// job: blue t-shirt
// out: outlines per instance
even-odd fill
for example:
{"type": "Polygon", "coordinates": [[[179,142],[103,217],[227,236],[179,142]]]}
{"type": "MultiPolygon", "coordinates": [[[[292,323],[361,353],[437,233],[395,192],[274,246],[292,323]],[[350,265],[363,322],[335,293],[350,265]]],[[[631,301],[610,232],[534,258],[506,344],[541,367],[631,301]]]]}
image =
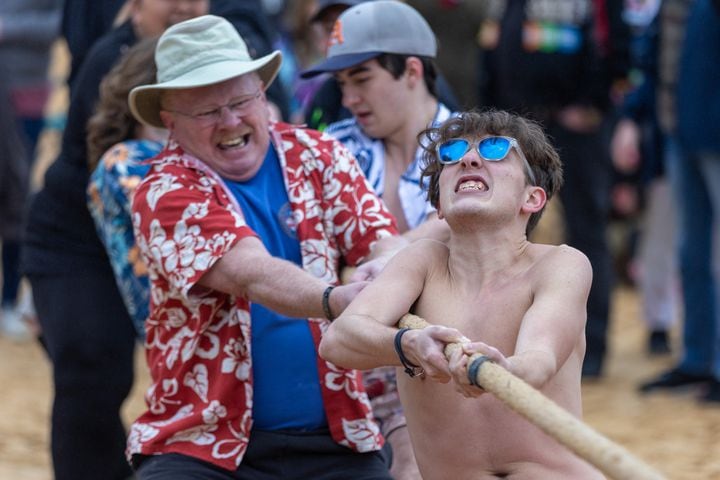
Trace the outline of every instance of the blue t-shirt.
{"type": "MultiPolygon", "coordinates": [[[[254,388],[253,414],[254,428],[262,430],[294,429],[315,430],[327,425],[321,395],[316,350],[307,319],[288,318],[254,302],[251,306],[252,336],[251,340],[254,388]]],[[[296,236],[296,223],[293,219],[278,157],[271,145],[258,173],[248,181],[240,182],[224,179],[225,183],[238,201],[248,225],[256,232],[271,255],[302,265],[299,242],[296,236]]]]}

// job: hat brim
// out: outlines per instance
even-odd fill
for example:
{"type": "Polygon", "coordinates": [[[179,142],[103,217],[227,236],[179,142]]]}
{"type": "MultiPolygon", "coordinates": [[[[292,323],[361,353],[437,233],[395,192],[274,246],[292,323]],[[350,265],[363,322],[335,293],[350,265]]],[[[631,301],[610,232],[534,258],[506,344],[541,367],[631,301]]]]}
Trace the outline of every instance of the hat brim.
{"type": "Polygon", "coordinates": [[[228,61],[206,65],[166,82],[135,87],[130,91],[128,101],[131,112],[138,121],[146,125],[163,128],[163,123],[160,117],[160,99],[163,91],[201,87],[215,84],[253,72],[257,72],[266,90],[277,75],[280,69],[282,58],[281,51],[275,51],[270,54],[252,61],[228,61]]]}
{"type": "Polygon", "coordinates": [[[330,72],[334,72],[352,67],[377,57],[381,55],[384,52],[362,52],[364,53],[359,53],[339,55],[328,58],[322,62],[300,73],[300,77],[304,79],[311,78],[320,74],[330,72]]]}

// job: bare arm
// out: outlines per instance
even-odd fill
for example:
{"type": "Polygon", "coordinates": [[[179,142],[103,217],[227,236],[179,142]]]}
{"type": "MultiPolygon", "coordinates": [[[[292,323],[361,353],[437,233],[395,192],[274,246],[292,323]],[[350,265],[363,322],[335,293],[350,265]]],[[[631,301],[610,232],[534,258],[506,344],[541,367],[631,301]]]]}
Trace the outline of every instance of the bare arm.
{"type": "MultiPolygon", "coordinates": [[[[302,318],[312,317],[321,318],[325,317],[322,304],[323,293],[329,284],[306,272],[291,262],[271,256],[258,238],[251,236],[242,239],[204,274],[199,282],[201,286],[231,294],[246,297],[249,301],[261,304],[270,309],[287,316],[302,318]]],[[[336,315],[343,311],[353,298],[366,285],[365,281],[349,285],[335,287],[329,299],[332,313],[336,315]]]]}
{"type": "MultiPolygon", "coordinates": [[[[320,345],[320,356],[338,365],[350,368],[368,369],[386,365],[395,366],[401,365],[394,348],[394,338],[398,331],[395,326],[401,316],[408,312],[422,291],[429,265],[432,261],[433,253],[429,242],[417,242],[400,251],[388,264],[379,277],[364,289],[338,319],[332,323],[320,345]]],[[[423,330],[407,332],[402,338],[403,350],[410,361],[424,368],[429,376],[445,381],[449,380],[449,371],[442,350],[444,343],[458,340],[463,337],[455,330],[440,326],[433,326],[423,330]]]]}
{"type": "Polygon", "coordinates": [[[533,386],[540,387],[558,372],[565,363],[580,339],[584,334],[586,319],[586,304],[592,280],[592,270],[587,257],[577,250],[566,246],[561,246],[544,262],[534,278],[536,285],[534,301],[524,318],[519,332],[514,355],[508,359],[511,366],[510,371],[524,379],[533,386]]]}
{"type": "MultiPolygon", "coordinates": [[[[579,251],[567,246],[560,246],[539,264],[533,278],[534,300],[523,318],[513,355],[506,358],[496,349],[481,342],[474,342],[463,345],[465,354],[482,353],[534,387],[540,388],[555,375],[566,362],[584,333],[586,318],[586,303],[592,279],[592,271],[588,259],[579,251]]],[[[451,360],[453,375],[464,394],[475,396],[483,392],[468,388],[466,366],[467,358],[456,354],[451,360]]]]}

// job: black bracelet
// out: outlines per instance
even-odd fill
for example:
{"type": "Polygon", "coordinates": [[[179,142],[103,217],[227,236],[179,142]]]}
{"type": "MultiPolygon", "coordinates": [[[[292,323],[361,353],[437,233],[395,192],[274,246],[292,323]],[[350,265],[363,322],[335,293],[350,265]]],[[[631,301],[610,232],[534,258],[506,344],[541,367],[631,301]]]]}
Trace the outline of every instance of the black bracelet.
{"type": "Polygon", "coordinates": [[[402,349],[401,343],[401,339],[405,332],[411,329],[408,328],[401,328],[396,334],[394,340],[394,347],[406,374],[412,378],[423,374],[424,370],[420,367],[411,363],[405,356],[402,349]]]}
{"type": "Polygon", "coordinates": [[[489,357],[483,355],[474,359],[470,364],[467,369],[468,379],[470,384],[478,387],[483,388],[477,381],[477,374],[482,364],[487,361],[491,361],[489,357]]]}
{"type": "Polygon", "coordinates": [[[324,290],[322,300],[322,304],[323,310],[325,315],[328,320],[332,321],[336,318],[332,314],[329,303],[329,298],[331,293],[335,286],[330,285],[324,290]]]}

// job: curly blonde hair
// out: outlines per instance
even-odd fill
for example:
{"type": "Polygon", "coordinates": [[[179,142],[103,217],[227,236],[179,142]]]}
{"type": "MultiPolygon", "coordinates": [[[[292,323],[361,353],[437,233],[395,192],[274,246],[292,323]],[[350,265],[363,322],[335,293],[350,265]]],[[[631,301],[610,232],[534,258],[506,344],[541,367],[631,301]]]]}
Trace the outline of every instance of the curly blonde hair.
{"type": "MultiPolygon", "coordinates": [[[[540,124],[515,114],[504,111],[489,109],[464,112],[447,120],[439,126],[425,129],[418,136],[419,142],[423,149],[423,166],[422,177],[423,183],[427,178],[427,197],[433,207],[437,208],[439,200],[439,177],[444,166],[437,161],[436,152],[437,145],[454,138],[494,135],[508,136],[516,139],[524,154],[536,179],[535,185],[544,189],[548,200],[559,190],[563,182],[562,164],[558,154],[545,134],[540,124]]],[[[530,233],[537,224],[544,210],[544,206],[540,211],[532,214],[526,228],[526,233],[530,233]]]]}
{"type": "Polygon", "coordinates": [[[128,103],[128,95],[131,89],[139,85],[154,83],[156,75],[156,68],[154,58],[154,54],[157,38],[140,40],[124,54],[120,60],[103,79],[100,85],[99,100],[94,114],[87,123],[87,159],[89,170],[94,170],[103,154],[111,147],[117,143],[135,137],[137,129],[140,125],[130,111],[128,103]]]}

